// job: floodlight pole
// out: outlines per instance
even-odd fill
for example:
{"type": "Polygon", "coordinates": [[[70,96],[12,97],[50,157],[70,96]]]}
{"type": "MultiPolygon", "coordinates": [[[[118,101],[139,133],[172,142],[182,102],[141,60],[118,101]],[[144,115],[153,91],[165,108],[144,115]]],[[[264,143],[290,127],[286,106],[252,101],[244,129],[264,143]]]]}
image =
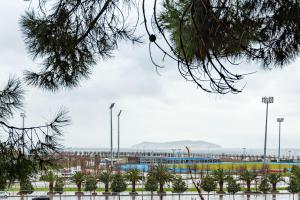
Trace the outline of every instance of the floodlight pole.
{"type": "Polygon", "coordinates": [[[277,118],[277,121],[279,125],[279,138],[278,153],[278,162],[280,162],[280,158],[281,148],[281,124],[284,120],[284,118],[277,118]]]}
{"type": "Polygon", "coordinates": [[[110,110],[110,127],[111,125],[110,130],[111,140],[110,142],[111,146],[110,145],[111,160],[110,158],[111,162],[111,171],[113,168],[113,131],[112,116],[112,110],[115,104],[116,103],[112,103],[109,108],[110,110]]]}
{"type": "Polygon", "coordinates": [[[269,104],[274,102],[274,97],[263,97],[262,99],[262,103],[265,103],[266,105],[266,115],[265,128],[265,132],[264,147],[264,156],[263,161],[265,165],[266,162],[266,153],[267,137],[267,131],[268,115],[268,106],[269,104]]]}
{"type": "Polygon", "coordinates": [[[117,157],[119,163],[119,154],[120,150],[119,152],[120,148],[120,116],[122,112],[122,110],[120,110],[117,116],[118,116],[118,142],[117,157]]]}

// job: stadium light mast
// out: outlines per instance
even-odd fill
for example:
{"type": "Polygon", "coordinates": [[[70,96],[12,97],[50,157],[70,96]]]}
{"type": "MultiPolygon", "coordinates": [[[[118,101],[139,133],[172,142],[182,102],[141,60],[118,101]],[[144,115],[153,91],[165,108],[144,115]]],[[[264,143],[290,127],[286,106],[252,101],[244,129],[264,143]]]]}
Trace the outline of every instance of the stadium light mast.
{"type": "Polygon", "coordinates": [[[110,110],[110,134],[111,138],[110,143],[111,144],[110,148],[111,158],[110,157],[111,163],[111,171],[113,168],[113,131],[112,116],[112,111],[115,104],[116,103],[112,103],[109,108],[110,110]]]}
{"type": "Polygon", "coordinates": [[[281,148],[281,124],[284,120],[284,118],[277,118],[277,121],[279,125],[279,138],[278,153],[278,162],[280,162],[280,158],[281,148]]]}
{"type": "Polygon", "coordinates": [[[122,110],[120,110],[117,116],[118,116],[118,142],[117,157],[119,163],[119,154],[120,150],[119,152],[120,148],[120,116],[122,112],[122,110]]]}
{"type": "Polygon", "coordinates": [[[268,105],[274,102],[274,97],[262,97],[262,103],[265,103],[266,105],[266,114],[265,129],[264,147],[264,156],[263,161],[265,165],[266,162],[266,154],[267,138],[267,131],[268,115],[268,105]]]}

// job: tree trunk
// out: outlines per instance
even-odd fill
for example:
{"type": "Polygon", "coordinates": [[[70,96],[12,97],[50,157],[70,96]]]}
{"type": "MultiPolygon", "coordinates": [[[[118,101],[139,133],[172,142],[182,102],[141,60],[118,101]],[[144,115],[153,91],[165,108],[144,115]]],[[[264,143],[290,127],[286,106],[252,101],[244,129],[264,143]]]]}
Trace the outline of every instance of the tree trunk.
{"type": "Polygon", "coordinates": [[[79,184],[77,184],[77,188],[78,192],[81,192],[81,183],[79,184]]]}
{"type": "Polygon", "coordinates": [[[109,192],[109,184],[105,183],[105,192],[109,192]]]}
{"type": "Polygon", "coordinates": [[[136,192],[135,184],[136,184],[134,179],[133,181],[132,179],[132,192],[136,192]]]}
{"type": "Polygon", "coordinates": [[[163,189],[164,184],[160,183],[160,188],[159,192],[163,193],[164,191],[164,187],[163,189]]]}
{"type": "Polygon", "coordinates": [[[220,192],[224,192],[223,187],[224,182],[222,181],[219,182],[220,192]]]}
{"type": "Polygon", "coordinates": [[[49,192],[53,192],[53,182],[49,182],[49,192]]]}
{"type": "Polygon", "coordinates": [[[246,182],[247,188],[247,192],[250,192],[251,191],[250,186],[251,188],[251,182],[249,181],[246,182]]]}
{"type": "Polygon", "coordinates": [[[276,187],[276,183],[272,183],[272,191],[275,192],[276,192],[277,188],[276,187]]]}

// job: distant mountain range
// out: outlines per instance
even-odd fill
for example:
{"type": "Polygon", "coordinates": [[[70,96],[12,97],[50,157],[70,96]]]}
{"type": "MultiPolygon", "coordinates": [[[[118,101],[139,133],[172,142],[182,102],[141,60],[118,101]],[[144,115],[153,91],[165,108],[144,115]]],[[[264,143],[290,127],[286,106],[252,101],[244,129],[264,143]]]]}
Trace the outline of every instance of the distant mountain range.
{"type": "Polygon", "coordinates": [[[160,142],[143,142],[132,146],[132,148],[136,149],[155,150],[159,149],[160,150],[164,150],[169,149],[167,150],[176,149],[185,149],[186,146],[190,148],[192,150],[198,150],[211,148],[212,149],[221,148],[221,146],[220,145],[204,141],[199,140],[195,141],[191,140],[182,140],[180,141],[160,142]]]}

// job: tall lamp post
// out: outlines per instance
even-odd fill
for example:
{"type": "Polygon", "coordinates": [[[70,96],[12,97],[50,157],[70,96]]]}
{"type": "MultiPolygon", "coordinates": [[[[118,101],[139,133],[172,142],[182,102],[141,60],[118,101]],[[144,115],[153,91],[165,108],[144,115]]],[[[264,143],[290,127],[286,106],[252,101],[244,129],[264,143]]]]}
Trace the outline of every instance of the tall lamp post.
{"type": "Polygon", "coordinates": [[[266,153],[267,137],[267,131],[268,115],[268,106],[269,104],[274,102],[274,97],[262,97],[262,103],[265,103],[266,105],[266,115],[265,128],[265,132],[264,147],[264,157],[263,162],[266,163],[266,153]]]}
{"type": "Polygon", "coordinates": [[[281,124],[284,120],[284,118],[277,118],[277,121],[279,125],[279,139],[278,154],[278,162],[280,162],[280,158],[281,148],[281,124]]]}
{"type": "Polygon", "coordinates": [[[117,116],[118,116],[118,146],[117,153],[118,163],[119,161],[119,157],[120,143],[120,116],[122,112],[122,110],[120,110],[117,116]]]}
{"type": "Polygon", "coordinates": [[[22,140],[23,146],[22,144],[23,148],[23,153],[24,155],[25,147],[25,130],[24,132],[25,124],[25,120],[26,114],[24,113],[20,113],[20,117],[22,118],[22,140]]]}
{"type": "Polygon", "coordinates": [[[111,142],[110,140],[111,146],[110,148],[111,152],[111,171],[113,168],[113,132],[112,117],[112,110],[115,104],[116,103],[112,103],[109,108],[110,110],[110,124],[111,128],[110,126],[111,142]]]}

